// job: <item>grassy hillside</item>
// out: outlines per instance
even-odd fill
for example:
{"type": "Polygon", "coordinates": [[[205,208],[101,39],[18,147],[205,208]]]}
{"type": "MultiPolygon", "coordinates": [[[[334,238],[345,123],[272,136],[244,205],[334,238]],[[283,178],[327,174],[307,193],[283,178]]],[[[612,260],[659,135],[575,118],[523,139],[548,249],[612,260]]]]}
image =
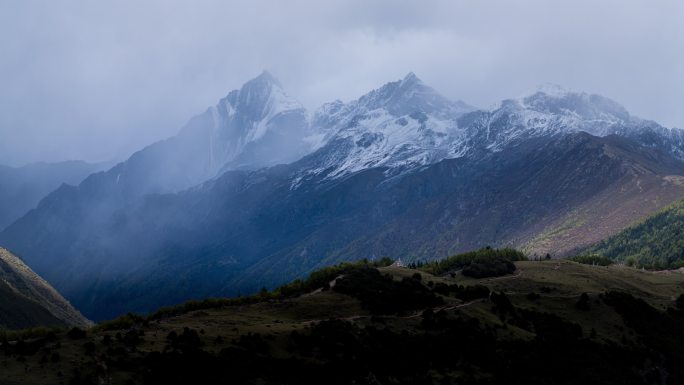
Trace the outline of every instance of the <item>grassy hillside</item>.
{"type": "Polygon", "coordinates": [[[46,309],[37,303],[19,294],[10,286],[5,282],[0,280],[0,330],[5,329],[18,329],[42,326],[55,326],[64,325],[65,323],[54,316],[46,309]]]}
{"type": "Polygon", "coordinates": [[[20,259],[7,250],[0,247],[0,329],[13,329],[42,326],[61,325],[71,325],[85,327],[93,324],[71,306],[52,286],[34,272],[20,259]]]}
{"type": "Polygon", "coordinates": [[[130,315],[98,326],[85,332],[77,329],[39,335],[9,336],[0,348],[4,384],[64,383],[79,384],[188,384],[495,384],[504,382],[514,384],[651,384],[684,382],[684,309],[677,310],[677,299],[684,291],[684,274],[647,272],[622,266],[593,266],[567,261],[517,261],[515,274],[478,279],[450,271],[436,276],[421,270],[392,266],[382,267],[362,263],[341,265],[318,272],[309,279],[251,297],[193,302],[142,317],[130,315]]]}
{"type": "Polygon", "coordinates": [[[613,236],[591,248],[590,252],[597,253],[619,261],[623,261],[630,265],[655,269],[671,269],[684,267],[684,201],[678,201],[639,223],[613,236]]]}
{"type": "Polygon", "coordinates": [[[684,197],[684,177],[677,175],[655,175],[637,172],[620,179],[607,188],[563,215],[555,215],[547,220],[522,230],[518,237],[510,240],[510,244],[519,245],[529,254],[543,255],[550,253],[557,257],[572,255],[627,228],[637,220],[650,216],[672,203],[684,197]]]}

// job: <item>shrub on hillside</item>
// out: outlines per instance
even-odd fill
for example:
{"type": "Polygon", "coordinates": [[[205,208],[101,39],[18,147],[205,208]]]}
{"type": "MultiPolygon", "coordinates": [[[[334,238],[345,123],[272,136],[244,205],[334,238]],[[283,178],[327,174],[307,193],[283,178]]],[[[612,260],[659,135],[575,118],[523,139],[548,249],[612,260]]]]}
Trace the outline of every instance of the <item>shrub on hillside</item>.
{"type": "MultiPolygon", "coordinates": [[[[435,275],[441,275],[455,270],[464,269],[471,264],[476,263],[484,266],[475,266],[472,271],[476,274],[480,271],[491,270],[487,266],[493,267],[504,261],[512,262],[515,261],[523,261],[527,259],[523,253],[517,250],[509,248],[499,249],[493,249],[489,247],[461,254],[445,258],[445,259],[426,264],[420,269],[435,275]]],[[[506,263],[502,263],[507,266],[503,268],[505,272],[511,268],[506,263]]],[[[515,266],[513,266],[513,271],[515,270],[515,266]]]]}
{"type": "Polygon", "coordinates": [[[477,299],[488,298],[490,293],[490,291],[488,287],[481,285],[464,286],[455,284],[451,285],[439,282],[432,287],[433,293],[439,294],[445,296],[451,296],[466,301],[472,301],[477,299]]]}
{"type": "Polygon", "coordinates": [[[73,327],[72,329],[67,332],[67,336],[71,339],[75,340],[82,339],[86,337],[86,331],[77,327],[73,327]]]}
{"type": "Polygon", "coordinates": [[[440,305],[443,301],[427,288],[418,280],[408,277],[396,282],[391,276],[381,274],[377,269],[369,267],[359,267],[347,272],[342,278],[338,280],[334,288],[335,291],[352,296],[360,300],[363,307],[367,309],[373,314],[386,314],[403,313],[407,311],[440,305]]]}
{"type": "Polygon", "coordinates": [[[478,258],[462,269],[462,275],[477,278],[495,277],[513,273],[516,269],[515,265],[509,260],[503,257],[497,256],[483,256],[478,258]]]}
{"type": "Polygon", "coordinates": [[[604,266],[610,266],[613,262],[611,259],[599,254],[589,254],[587,255],[579,255],[567,258],[568,260],[582,264],[604,266]]]}
{"type": "MultiPolygon", "coordinates": [[[[189,301],[179,305],[162,308],[147,317],[145,321],[157,320],[188,313],[194,311],[219,308],[231,306],[238,306],[260,302],[273,299],[281,299],[294,297],[311,292],[320,288],[329,288],[329,282],[351,270],[361,267],[384,267],[394,262],[390,259],[385,257],[375,261],[369,261],[365,259],[354,262],[344,262],[337,265],[322,268],[313,272],[305,279],[297,279],[272,291],[262,289],[259,293],[250,296],[231,298],[210,298],[199,301],[189,301]]],[[[137,322],[138,319],[125,317],[112,321],[103,326],[107,330],[118,327],[132,321],[137,322]]]]}
{"type": "Polygon", "coordinates": [[[582,293],[575,305],[576,308],[580,310],[586,311],[590,310],[590,304],[589,306],[590,301],[589,297],[587,293],[582,293]]]}
{"type": "Polygon", "coordinates": [[[106,331],[125,330],[130,328],[137,324],[142,324],[146,321],[142,316],[132,313],[128,313],[113,320],[104,321],[97,325],[93,330],[100,331],[106,331]]]}
{"type": "Polygon", "coordinates": [[[330,282],[336,278],[356,269],[364,267],[371,268],[388,266],[394,262],[390,259],[385,257],[377,261],[370,262],[366,259],[355,262],[345,262],[332,266],[322,268],[313,272],[305,280],[298,279],[288,284],[281,286],[274,290],[275,295],[285,297],[292,297],[308,293],[320,288],[326,288],[330,282]]]}

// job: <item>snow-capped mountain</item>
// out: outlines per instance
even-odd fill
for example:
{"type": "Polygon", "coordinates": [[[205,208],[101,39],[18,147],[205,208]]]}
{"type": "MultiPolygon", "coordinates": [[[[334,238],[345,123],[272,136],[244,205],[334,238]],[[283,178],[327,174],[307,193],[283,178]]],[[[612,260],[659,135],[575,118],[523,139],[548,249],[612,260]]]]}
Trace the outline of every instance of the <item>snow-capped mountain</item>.
{"type": "Polygon", "coordinates": [[[682,196],[684,189],[684,136],[682,130],[665,128],[653,122],[633,117],[617,103],[597,95],[546,88],[520,98],[505,100],[491,110],[477,110],[461,102],[451,102],[411,74],[349,102],[336,101],[322,106],[310,115],[266,72],[193,119],[177,135],[143,149],[109,171],[91,175],[78,186],[62,186],[42,200],[39,205],[0,233],[0,243],[20,253],[29,265],[94,317],[112,317],[123,311],[143,311],[196,297],[241,294],[289,280],[321,265],[374,255],[437,257],[498,242],[522,247],[540,238],[546,250],[571,250],[596,241],[595,233],[605,237],[682,196]],[[568,230],[566,224],[580,222],[584,225],[568,230]],[[547,234],[560,234],[549,243],[547,234]]]}
{"type": "MultiPolygon", "coordinates": [[[[637,140],[641,144],[666,151],[684,160],[684,135],[682,130],[664,128],[653,122],[633,117],[618,103],[598,95],[568,91],[556,86],[546,86],[526,96],[504,100],[493,110],[479,110],[461,101],[451,101],[423,83],[415,74],[410,73],[400,80],[388,83],[348,103],[337,100],[323,105],[310,116],[300,103],[286,93],[279,82],[269,72],[263,72],[190,121],[177,136],[149,147],[132,157],[127,163],[134,163],[140,158],[157,163],[159,170],[133,182],[134,186],[147,186],[142,192],[178,191],[218,176],[227,170],[251,170],[303,160],[293,182],[293,186],[310,177],[334,179],[373,167],[385,167],[387,175],[397,175],[447,159],[498,151],[533,138],[550,137],[583,131],[598,136],[617,135],[637,140]]],[[[149,164],[134,169],[151,170],[149,164]]]]}
{"type": "Polygon", "coordinates": [[[624,107],[609,99],[599,95],[567,91],[557,86],[551,88],[546,86],[530,95],[515,99],[504,100],[496,109],[482,113],[470,123],[473,141],[480,144],[493,151],[498,151],[507,146],[519,143],[533,137],[550,137],[582,131],[601,137],[616,135],[636,140],[644,145],[661,148],[682,159],[684,144],[682,130],[665,128],[654,122],[631,116],[624,107]]]}
{"type": "Polygon", "coordinates": [[[374,167],[387,167],[386,175],[395,175],[429,165],[445,159],[465,157],[470,155],[495,152],[523,143],[532,138],[550,138],[583,131],[596,136],[616,135],[636,140],[640,144],[662,150],[684,160],[684,130],[664,128],[656,123],[631,116],[623,106],[600,95],[567,91],[557,86],[546,86],[529,95],[516,99],[507,99],[491,110],[477,110],[462,102],[452,102],[424,84],[411,72],[402,80],[389,83],[349,103],[338,101],[326,104],[317,110],[312,118],[312,130],[323,137],[314,153],[306,158],[293,184],[295,186],[308,177],[317,176],[333,179],[374,167]]]}
{"type": "Polygon", "coordinates": [[[300,103],[286,94],[276,79],[267,72],[245,83],[240,89],[232,91],[216,105],[194,117],[173,137],[153,144],[139,151],[103,175],[94,176],[92,180],[86,180],[87,185],[113,184],[127,197],[137,197],[150,193],[177,192],[198,184],[218,175],[223,171],[238,169],[250,170],[295,161],[311,151],[312,147],[307,138],[310,134],[307,113],[300,103]]]}
{"type": "Polygon", "coordinates": [[[312,155],[300,177],[324,173],[327,178],[335,178],[373,167],[387,167],[395,171],[410,169],[446,158],[461,156],[460,149],[453,146],[455,142],[463,141],[465,131],[459,128],[457,120],[462,115],[476,109],[460,101],[452,102],[424,84],[415,74],[409,73],[404,79],[389,83],[347,104],[337,101],[324,105],[316,111],[312,119],[312,131],[323,133],[324,139],[318,151],[312,155]]]}
{"type": "Polygon", "coordinates": [[[202,132],[206,123],[210,123],[208,152],[209,158],[209,173],[215,173],[222,169],[236,169],[243,168],[252,169],[282,163],[289,163],[300,158],[310,151],[310,144],[304,139],[309,135],[307,113],[299,102],[285,93],[280,84],[269,72],[265,72],[244,84],[241,89],[232,91],[215,106],[211,107],[202,115],[194,119],[182,130],[181,135],[193,135],[197,132],[202,132]]]}

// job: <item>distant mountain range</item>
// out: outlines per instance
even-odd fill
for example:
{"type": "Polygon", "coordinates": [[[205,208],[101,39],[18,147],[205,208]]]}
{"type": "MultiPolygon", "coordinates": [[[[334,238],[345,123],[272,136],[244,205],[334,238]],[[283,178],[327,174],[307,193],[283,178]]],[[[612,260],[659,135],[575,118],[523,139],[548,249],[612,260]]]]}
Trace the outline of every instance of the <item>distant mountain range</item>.
{"type": "Polygon", "coordinates": [[[145,311],[191,298],[248,293],[292,279],[318,267],[343,260],[387,256],[408,260],[435,258],[489,244],[523,247],[530,253],[550,253],[558,257],[588,247],[684,196],[684,132],[631,116],[622,106],[602,96],[546,88],[520,99],[506,100],[492,110],[482,110],[444,98],[411,73],[348,103],[334,101],[309,114],[266,72],[191,120],[175,137],[149,146],[109,170],[89,176],[77,186],[62,186],[42,200],[37,207],[0,233],[0,242],[18,253],[92,319],[108,318],[127,311],[145,311]]]}
{"type": "Polygon", "coordinates": [[[26,328],[42,326],[61,326],[65,325],[85,327],[93,324],[76,310],[53,288],[49,284],[36,274],[18,258],[5,249],[0,248],[0,329],[6,328],[13,329],[26,328]]]}
{"type": "Polygon", "coordinates": [[[88,163],[80,161],[67,161],[55,163],[35,163],[20,167],[10,167],[0,165],[0,229],[4,228],[25,214],[31,209],[35,208],[39,201],[62,184],[78,184],[90,174],[111,167],[111,163],[88,163]]]}

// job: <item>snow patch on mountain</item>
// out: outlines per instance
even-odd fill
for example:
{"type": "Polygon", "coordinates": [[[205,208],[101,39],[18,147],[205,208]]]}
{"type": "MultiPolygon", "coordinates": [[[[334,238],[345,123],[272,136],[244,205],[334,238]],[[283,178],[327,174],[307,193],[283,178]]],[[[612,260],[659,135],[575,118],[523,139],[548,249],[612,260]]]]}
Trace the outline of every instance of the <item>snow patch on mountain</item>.
{"type": "MultiPolygon", "coordinates": [[[[211,173],[215,175],[220,171],[239,168],[254,169],[297,160],[311,151],[311,143],[304,139],[310,135],[307,112],[301,104],[285,92],[279,82],[269,72],[264,72],[258,77],[247,82],[238,90],[232,91],[215,106],[209,108],[205,115],[210,126],[207,151],[210,157],[209,168],[211,173]]],[[[207,128],[203,125],[190,125],[186,130],[202,136],[207,128]]]]}
{"type": "Polygon", "coordinates": [[[524,96],[505,100],[491,110],[479,110],[463,102],[449,100],[424,83],[412,72],[402,79],[388,83],[350,102],[337,100],[323,105],[310,115],[296,99],[288,95],[273,76],[265,72],[230,93],[205,113],[193,119],[179,135],[188,143],[197,145],[207,157],[206,176],[210,178],[228,170],[242,169],[253,170],[278,164],[297,162],[293,186],[310,177],[329,179],[340,178],[369,168],[384,167],[388,175],[397,175],[450,158],[466,157],[475,153],[500,151],[533,138],[552,137],[582,131],[598,136],[617,135],[631,138],[644,145],[660,148],[684,160],[684,137],[681,130],[663,128],[655,123],[633,117],[618,103],[598,95],[566,90],[559,86],[547,84],[524,96]]]}
{"type": "Polygon", "coordinates": [[[321,106],[313,115],[311,119],[313,130],[318,136],[316,152],[310,156],[297,180],[309,175],[325,174],[326,178],[337,178],[372,167],[386,167],[394,172],[432,163],[445,157],[457,156],[462,150],[452,144],[465,134],[458,126],[457,119],[464,114],[476,109],[462,102],[452,102],[424,84],[415,74],[410,73],[401,80],[389,83],[349,103],[338,100],[321,106]]]}

